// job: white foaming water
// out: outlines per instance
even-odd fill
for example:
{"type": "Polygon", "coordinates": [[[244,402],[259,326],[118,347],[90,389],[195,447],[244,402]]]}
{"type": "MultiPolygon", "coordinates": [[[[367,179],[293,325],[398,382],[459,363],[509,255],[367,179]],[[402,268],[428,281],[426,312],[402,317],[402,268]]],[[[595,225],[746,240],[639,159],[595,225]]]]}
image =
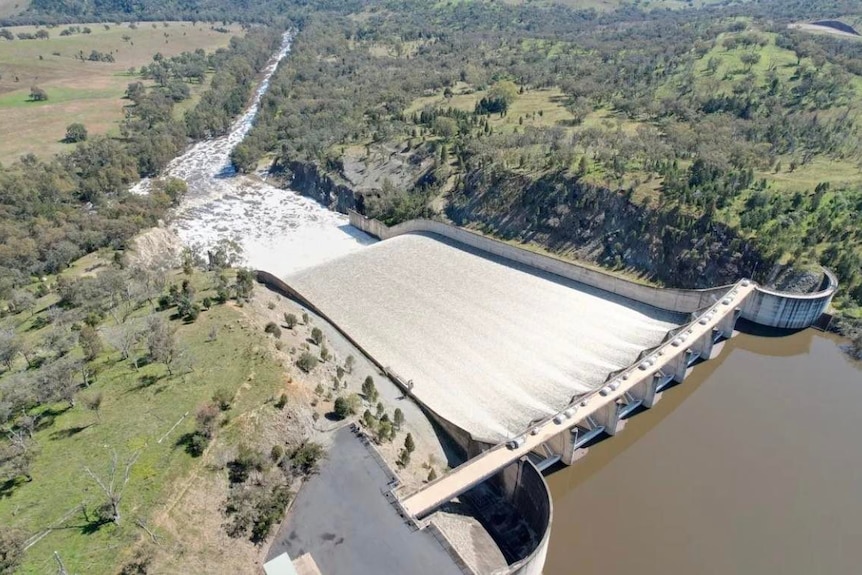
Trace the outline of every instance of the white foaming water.
{"type": "MultiPolygon", "coordinates": [[[[169,226],[180,238],[184,245],[207,249],[223,238],[235,239],[243,246],[245,265],[281,276],[330,260],[374,242],[373,238],[351,227],[346,216],[330,211],[316,202],[288,190],[280,189],[261,181],[236,174],[229,159],[231,151],[248,133],[259,110],[260,102],[279,63],[290,52],[291,36],[286,33],[279,51],[265,70],[264,78],[255,93],[251,106],[234,124],[226,136],[199,142],[168,164],[162,175],[183,179],[188,185],[188,193],[174,213],[169,226]]],[[[151,181],[145,178],[131,189],[132,193],[145,194],[149,192],[151,181]]]]}

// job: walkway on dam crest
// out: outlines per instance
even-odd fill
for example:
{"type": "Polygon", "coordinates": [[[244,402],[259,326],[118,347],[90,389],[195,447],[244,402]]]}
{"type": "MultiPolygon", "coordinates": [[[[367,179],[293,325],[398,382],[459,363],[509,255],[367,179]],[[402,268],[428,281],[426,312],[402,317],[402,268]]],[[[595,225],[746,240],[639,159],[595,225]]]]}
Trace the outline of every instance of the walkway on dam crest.
{"type": "MultiPolygon", "coordinates": [[[[659,346],[648,356],[613,378],[613,382],[580,398],[558,414],[536,424],[522,435],[523,443],[514,449],[504,443],[499,444],[478,456],[466,462],[437,480],[402,498],[400,503],[405,513],[415,519],[422,518],[444,503],[451,500],[547,442],[559,434],[567,431],[584,419],[617,402],[636,387],[651,384],[657,374],[665,375],[672,372],[675,364],[690,351],[691,345],[680,345],[678,336],[659,346]]],[[[743,280],[733,286],[724,297],[704,311],[694,321],[680,329],[679,334],[686,334],[685,340],[695,342],[704,337],[712,337],[713,330],[737,314],[745,301],[756,289],[754,282],[743,280]]]]}

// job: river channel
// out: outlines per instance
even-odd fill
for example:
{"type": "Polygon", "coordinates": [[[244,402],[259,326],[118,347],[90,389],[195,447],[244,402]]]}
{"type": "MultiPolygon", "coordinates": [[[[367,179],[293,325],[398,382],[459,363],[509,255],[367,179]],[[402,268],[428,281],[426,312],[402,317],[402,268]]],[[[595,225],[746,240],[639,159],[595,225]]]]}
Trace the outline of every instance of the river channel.
{"type": "Polygon", "coordinates": [[[862,572],[862,457],[859,441],[859,409],[862,404],[862,365],[850,361],[841,350],[839,339],[810,329],[780,338],[742,334],[727,343],[720,357],[697,366],[684,383],[667,391],[657,406],[630,419],[618,436],[595,445],[584,459],[547,477],[554,500],[554,519],[545,575],[645,575],[762,574],[807,575],[812,573],[855,574],[862,572]]]}

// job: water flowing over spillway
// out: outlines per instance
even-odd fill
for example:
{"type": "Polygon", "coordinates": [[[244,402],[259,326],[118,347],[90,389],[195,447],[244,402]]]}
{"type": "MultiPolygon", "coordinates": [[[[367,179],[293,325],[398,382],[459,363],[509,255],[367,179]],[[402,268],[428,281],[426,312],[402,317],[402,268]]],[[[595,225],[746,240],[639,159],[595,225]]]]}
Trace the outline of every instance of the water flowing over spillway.
{"type": "MultiPolygon", "coordinates": [[[[236,174],[229,159],[232,150],[248,133],[259,110],[260,102],[279,63],[290,52],[291,38],[286,32],[281,48],[270,63],[247,111],[236,121],[227,135],[195,144],[168,165],[163,175],[182,179],[188,184],[188,193],[174,213],[169,225],[185,245],[208,249],[221,239],[235,239],[244,247],[244,265],[282,275],[317,264],[358,249],[375,240],[349,226],[346,216],[330,211],[316,202],[288,190],[277,188],[261,180],[236,174]]],[[[148,193],[150,180],[144,180],[131,189],[135,193],[148,193]]]]}
{"type": "Polygon", "coordinates": [[[610,373],[633,364],[643,350],[658,345],[669,331],[686,319],[680,314],[663,311],[474,250],[462,244],[431,234],[409,234],[388,239],[354,254],[287,276],[286,281],[311,301],[383,364],[414,385],[411,392],[439,415],[483,440],[498,441],[521,433],[535,419],[544,418],[564,408],[574,397],[601,386],[610,373]]]}

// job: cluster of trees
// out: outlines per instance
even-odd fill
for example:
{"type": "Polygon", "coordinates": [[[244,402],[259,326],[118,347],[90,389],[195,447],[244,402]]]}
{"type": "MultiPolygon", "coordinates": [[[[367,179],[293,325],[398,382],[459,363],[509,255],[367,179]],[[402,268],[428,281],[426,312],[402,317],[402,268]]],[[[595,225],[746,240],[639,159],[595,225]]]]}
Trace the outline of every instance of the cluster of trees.
{"type": "MultiPolygon", "coordinates": [[[[852,80],[862,62],[862,51],[839,39],[786,29],[787,21],[844,10],[859,13],[847,3],[823,0],[809,5],[794,3],[768,15],[762,5],[739,5],[673,12],[626,9],[604,14],[555,6],[510,6],[476,2],[445,5],[404,1],[369,19],[353,19],[336,12],[308,16],[289,58],[275,75],[254,129],[233,155],[239,170],[252,168],[264,154],[276,154],[275,169],[290,174],[298,163],[313,164],[322,172],[344,177],[344,150],[364,147],[369,164],[397,149],[411,156],[408,165],[423,166],[406,185],[362,189],[357,208],[389,222],[430,215],[430,202],[445,191],[447,215],[464,225],[481,225],[488,232],[542,241],[559,250],[583,249],[610,266],[632,268],[659,281],[681,286],[700,286],[758,272],[763,280],[776,260],[787,259],[803,267],[816,262],[851,270],[862,249],[857,233],[840,227],[853,220],[859,190],[840,190],[846,201],[831,204],[831,223],[800,215],[809,201],[796,204],[793,227],[776,209],[749,214],[744,206],[752,194],[783,195],[769,174],[791,174],[823,157],[844,162],[862,152],[856,117],[862,98],[852,80]],[[563,105],[572,118],[552,125],[541,121],[542,108],[513,119],[510,108],[525,93],[552,87],[560,88],[565,96],[552,105],[563,105]],[[773,45],[797,55],[795,65],[763,67],[764,49],[773,45]],[[455,93],[479,92],[472,111],[450,103],[455,93]],[[575,215],[582,198],[591,198],[590,212],[600,220],[586,223],[575,215]],[[443,93],[442,102],[404,113],[418,98],[443,93]],[[615,118],[603,123],[581,123],[595,112],[615,118]],[[600,217],[618,206],[625,217],[600,217]],[[661,247],[672,240],[680,247],[661,247]],[[649,189],[646,199],[636,189],[649,189]]],[[[847,294],[858,302],[859,273],[841,273],[847,294]]],[[[817,196],[813,185],[804,198],[817,196]]]]}
{"type": "MultiPolygon", "coordinates": [[[[121,126],[121,138],[92,137],[83,142],[85,131],[71,125],[67,138],[80,141],[75,150],[52,159],[40,159],[30,154],[7,166],[0,165],[0,299],[7,299],[13,290],[29,283],[31,276],[56,273],[84,254],[108,246],[119,249],[140,229],[154,225],[179,198],[175,183],[166,183],[147,196],[129,194],[128,187],[142,176],[154,176],[187,145],[189,138],[206,136],[198,127],[202,125],[227,125],[240,110],[252,89],[248,79],[264,66],[266,60],[281,40],[279,31],[260,27],[241,39],[233,39],[230,47],[219,51],[209,59],[209,66],[220,80],[204,93],[202,103],[188,114],[185,121],[174,119],[173,105],[176,100],[169,87],[148,90],[138,83],[130,85],[128,94],[132,103],[121,126]]],[[[48,98],[43,90],[33,88],[34,99],[48,98]]]]}

